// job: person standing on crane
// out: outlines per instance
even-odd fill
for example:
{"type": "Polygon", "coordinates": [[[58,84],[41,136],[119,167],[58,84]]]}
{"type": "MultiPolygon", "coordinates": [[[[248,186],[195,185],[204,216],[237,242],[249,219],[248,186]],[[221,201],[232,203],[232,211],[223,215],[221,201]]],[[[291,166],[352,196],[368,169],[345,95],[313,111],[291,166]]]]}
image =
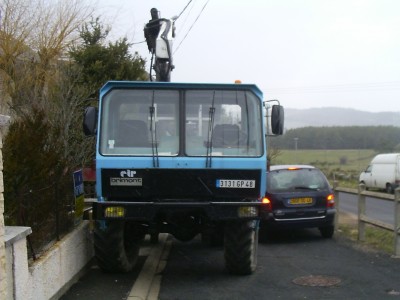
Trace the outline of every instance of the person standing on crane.
{"type": "Polygon", "coordinates": [[[154,54],[155,52],[156,43],[156,39],[159,33],[161,25],[160,23],[159,12],[156,8],[152,8],[150,11],[152,19],[145,25],[144,30],[144,34],[148,47],[149,51],[154,54]]]}
{"type": "Polygon", "coordinates": [[[175,28],[174,23],[177,17],[174,17],[170,19],[160,18],[159,12],[156,8],[152,8],[150,11],[152,19],[144,26],[144,33],[149,51],[152,54],[149,78],[152,82],[152,70],[155,70],[156,74],[156,81],[163,81],[170,82],[170,72],[174,69],[172,55],[172,45],[175,34],[175,28]],[[154,65],[153,62],[153,57],[154,59],[154,65]]]}

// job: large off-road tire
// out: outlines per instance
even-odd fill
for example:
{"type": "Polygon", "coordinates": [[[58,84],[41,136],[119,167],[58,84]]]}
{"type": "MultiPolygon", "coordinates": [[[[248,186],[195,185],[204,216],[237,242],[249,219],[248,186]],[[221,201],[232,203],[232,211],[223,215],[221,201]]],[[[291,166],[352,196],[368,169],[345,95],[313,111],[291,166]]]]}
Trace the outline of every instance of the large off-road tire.
{"type": "Polygon", "coordinates": [[[256,221],[233,221],[231,222],[227,222],[225,227],[224,250],[225,261],[226,267],[231,274],[244,275],[249,275],[255,271],[257,264],[258,234],[258,229],[256,225],[256,221]]]}
{"type": "Polygon", "coordinates": [[[101,222],[96,222],[94,233],[94,245],[95,255],[99,267],[106,272],[128,272],[132,270],[136,263],[139,253],[140,244],[143,237],[141,234],[135,233],[126,221],[106,221],[103,227],[101,222]]]}

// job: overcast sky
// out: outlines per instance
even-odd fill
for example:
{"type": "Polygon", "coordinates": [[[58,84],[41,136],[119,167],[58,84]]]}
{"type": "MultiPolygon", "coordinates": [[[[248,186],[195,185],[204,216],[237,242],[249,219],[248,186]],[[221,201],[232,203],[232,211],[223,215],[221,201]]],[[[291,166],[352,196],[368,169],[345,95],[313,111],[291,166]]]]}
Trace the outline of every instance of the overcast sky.
{"type": "MultiPolygon", "coordinates": [[[[245,1],[219,0],[193,0],[176,22],[177,34],[174,44],[174,69],[171,82],[205,82],[232,83],[238,78],[244,83],[256,83],[264,93],[265,99],[278,99],[286,108],[342,107],[374,112],[389,111],[400,111],[400,0],[249,0],[245,1]]],[[[98,9],[103,21],[112,26],[112,35],[116,37],[126,36],[131,43],[144,41],[143,26],[150,18],[150,9],[154,7],[160,10],[161,17],[169,18],[180,13],[191,0],[98,0],[98,9]]],[[[145,43],[133,45],[132,49],[149,61],[151,57],[145,43]]]]}

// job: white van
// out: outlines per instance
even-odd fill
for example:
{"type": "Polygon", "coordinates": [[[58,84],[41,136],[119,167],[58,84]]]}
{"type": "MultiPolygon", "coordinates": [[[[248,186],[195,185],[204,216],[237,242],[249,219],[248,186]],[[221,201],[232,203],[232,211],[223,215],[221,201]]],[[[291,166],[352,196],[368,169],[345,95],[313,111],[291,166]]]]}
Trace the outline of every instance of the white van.
{"type": "Polygon", "coordinates": [[[382,189],[389,193],[393,193],[394,189],[400,185],[400,153],[392,153],[388,154],[380,154],[374,157],[369,165],[366,170],[361,173],[359,178],[359,182],[365,184],[366,188],[382,189]]]}

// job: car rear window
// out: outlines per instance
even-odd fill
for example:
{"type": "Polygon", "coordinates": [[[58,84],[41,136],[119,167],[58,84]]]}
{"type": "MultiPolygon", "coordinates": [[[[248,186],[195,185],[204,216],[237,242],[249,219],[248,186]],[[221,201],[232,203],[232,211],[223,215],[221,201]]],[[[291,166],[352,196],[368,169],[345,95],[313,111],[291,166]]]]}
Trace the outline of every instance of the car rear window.
{"type": "Polygon", "coordinates": [[[320,170],[316,169],[297,169],[293,170],[285,169],[280,170],[276,170],[269,172],[267,178],[268,184],[268,188],[269,192],[282,192],[282,191],[307,189],[314,190],[325,190],[329,188],[329,185],[325,176],[320,170]]]}

